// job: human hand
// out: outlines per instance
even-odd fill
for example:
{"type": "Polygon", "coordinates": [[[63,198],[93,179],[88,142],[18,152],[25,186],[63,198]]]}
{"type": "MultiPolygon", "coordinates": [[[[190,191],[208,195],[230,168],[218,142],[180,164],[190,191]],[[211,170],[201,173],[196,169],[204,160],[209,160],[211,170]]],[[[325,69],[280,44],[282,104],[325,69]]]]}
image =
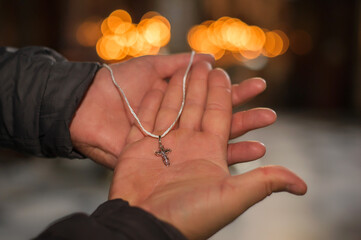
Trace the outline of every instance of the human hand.
{"type": "MultiPolygon", "coordinates": [[[[97,162],[113,169],[124,146],[130,130],[135,123],[133,117],[131,116],[118,91],[111,81],[110,74],[107,69],[103,68],[98,71],[93,82],[78,109],[74,117],[70,127],[71,137],[74,145],[77,150],[97,162]]],[[[136,113],[143,102],[143,98],[147,94],[154,91],[164,92],[168,84],[165,80],[172,76],[178,69],[187,65],[189,60],[190,54],[178,54],[167,56],[149,56],[136,58],[125,62],[111,65],[118,83],[125,92],[132,106],[136,113]]],[[[232,123],[232,129],[231,138],[235,137],[253,129],[266,126],[274,122],[276,118],[274,112],[268,109],[252,109],[252,110],[241,112],[235,114],[232,123]]],[[[250,79],[243,82],[239,85],[234,85],[232,88],[233,105],[236,106],[257,95],[265,89],[265,82],[260,79],[250,79]]],[[[242,145],[242,148],[236,148],[230,147],[229,151],[233,152],[233,149],[244,149],[247,154],[242,155],[244,159],[252,160],[260,157],[264,154],[265,150],[264,146],[257,142],[241,142],[236,145],[242,145]]],[[[214,59],[209,55],[197,54],[194,60],[194,64],[200,61],[205,61],[213,64],[214,59]]]]}
{"type": "MultiPolygon", "coordinates": [[[[124,146],[130,130],[135,123],[133,117],[131,116],[118,91],[112,82],[109,71],[103,67],[97,73],[92,84],[88,90],[75,115],[70,126],[71,138],[74,145],[77,150],[95,161],[110,168],[114,168],[118,158],[124,146]]],[[[187,66],[191,54],[177,54],[166,56],[147,56],[135,58],[125,62],[110,65],[114,73],[117,82],[125,92],[132,107],[137,112],[142,103],[144,96],[150,92],[157,91],[164,92],[167,86],[167,78],[171,77],[179,68],[187,66]]],[[[205,61],[213,63],[214,59],[209,55],[201,54],[197,54],[193,62],[205,61]]]]}
{"type": "MultiPolygon", "coordinates": [[[[109,195],[110,199],[121,198],[127,200],[133,206],[137,206],[150,212],[159,218],[174,225],[189,239],[206,239],[237,217],[249,208],[269,195],[273,192],[284,191],[299,195],[304,194],[307,188],[304,182],[293,173],[283,167],[275,166],[270,166],[259,168],[241,175],[231,176],[228,169],[228,165],[250,160],[243,157],[242,144],[228,145],[229,136],[236,136],[243,132],[242,128],[233,127],[233,121],[247,113],[232,116],[232,98],[234,98],[229,80],[225,73],[218,69],[212,70],[208,64],[200,62],[193,67],[188,87],[185,106],[177,127],[162,139],[163,145],[167,148],[171,148],[169,168],[164,166],[161,159],[155,156],[154,152],[158,146],[157,139],[145,137],[136,126],[132,127],[119,161],[116,167],[109,195]]],[[[178,71],[171,79],[166,93],[155,91],[148,94],[139,110],[139,117],[153,133],[160,134],[171,124],[178,112],[181,99],[181,82],[182,71],[178,71]]]]}

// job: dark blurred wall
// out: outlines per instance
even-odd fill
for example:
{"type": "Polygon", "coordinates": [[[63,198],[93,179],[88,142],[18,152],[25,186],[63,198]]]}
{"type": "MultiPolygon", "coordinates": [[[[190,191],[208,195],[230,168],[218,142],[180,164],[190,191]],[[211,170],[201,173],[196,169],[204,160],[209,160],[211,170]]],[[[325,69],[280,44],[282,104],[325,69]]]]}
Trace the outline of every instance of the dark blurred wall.
{"type": "Polygon", "coordinates": [[[357,25],[359,12],[357,4],[357,1],[332,1],[293,1],[292,24],[294,28],[304,29],[312,35],[313,49],[309,54],[294,58],[295,63],[293,73],[290,79],[288,89],[288,97],[290,106],[300,108],[307,108],[347,112],[352,111],[355,107],[355,103],[353,99],[353,88],[356,84],[357,79],[358,39],[358,29],[357,25]]]}
{"type": "Polygon", "coordinates": [[[319,113],[340,113],[354,115],[361,112],[361,93],[360,53],[361,37],[359,21],[361,13],[360,1],[356,0],[341,1],[335,0],[325,1],[303,0],[295,0],[291,1],[283,0],[262,1],[258,0],[203,0],[203,20],[210,19],[216,19],[223,16],[237,17],[251,25],[255,25],[268,29],[282,29],[290,39],[290,49],[283,55],[270,60],[262,69],[257,70],[235,65],[227,67],[233,79],[237,82],[248,77],[257,76],[264,77],[268,82],[269,88],[261,97],[261,103],[277,109],[284,108],[288,110],[308,110],[319,113]]]}
{"type": "Polygon", "coordinates": [[[91,61],[100,60],[97,56],[94,48],[85,48],[79,45],[76,41],[76,28],[84,21],[90,18],[97,18],[101,19],[106,17],[113,11],[117,9],[124,9],[128,11],[136,22],[138,21],[145,12],[152,10],[153,1],[145,0],[119,0],[115,1],[109,0],[105,1],[99,0],[54,0],[50,1],[46,0],[0,0],[0,46],[9,46],[20,47],[32,45],[39,45],[51,47],[73,60],[91,61]]]}
{"type": "Polygon", "coordinates": [[[353,100],[355,104],[357,110],[358,116],[361,116],[361,0],[357,2],[356,14],[358,18],[357,22],[355,27],[358,29],[357,39],[358,45],[357,50],[356,71],[357,71],[356,76],[355,85],[353,91],[353,100]]]}
{"type": "Polygon", "coordinates": [[[0,45],[9,45],[18,47],[28,45],[45,45],[54,48],[59,48],[61,45],[62,24],[63,16],[66,5],[66,1],[58,1],[36,0],[30,1],[22,0],[24,1],[16,0],[12,1],[0,0],[0,45]]]}
{"type": "Polygon", "coordinates": [[[325,111],[331,111],[351,113],[361,112],[360,55],[361,57],[360,4],[357,0],[340,1],[334,0],[327,1],[297,0],[290,1],[284,0],[263,1],[259,0],[183,0],[172,1],[160,0],[106,0],[55,0],[51,1],[43,0],[0,0],[0,45],[20,47],[31,45],[43,45],[56,49],[71,60],[84,61],[101,61],[97,55],[94,47],[84,47],[78,43],[75,36],[77,27],[84,21],[88,19],[104,19],[115,9],[126,9],[133,18],[134,22],[138,22],[143,14],[151,10],[159,11],[172,21],[172,39],[168,49],[172,52],[187,51],[186,36],[187,29],[193,24],[198,24],[204,20],[215,19],[224,16],[237,17],[249,24],[271,29],[282,29],[291,39],[291,48],[282,56],[267,60],[267,64],[262,69],[254,70],[240,64],[235,64],[226,67],[235,83],[252,76],[260,76],[267,79],[269,87],[266,93],[259,98],[261,105],[280,108],[325,111]],[[307,32],[310,37],[310,50],[300,54],[294,51],[296,44],[302,43],[302,39],[295,42],[292,37],[298,29],[307,32]]]}

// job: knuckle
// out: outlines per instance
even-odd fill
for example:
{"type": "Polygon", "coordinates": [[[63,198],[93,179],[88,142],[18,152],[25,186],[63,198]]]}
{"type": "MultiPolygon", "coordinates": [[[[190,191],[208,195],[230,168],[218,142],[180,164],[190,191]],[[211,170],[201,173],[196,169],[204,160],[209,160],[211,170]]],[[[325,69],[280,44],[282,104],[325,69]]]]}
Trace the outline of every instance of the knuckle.
{"type": "Polygon", "coordinates": [[[271,175],[271,168],[267,166],[263,167],[258,168],[258,171],[261,175],[261,179],[263,183],[265,195],[269,196],[273,193],[274,189],[274,186],[271,175]]]}
{"type": "Polygon", "coordinates": [[[207,110],[211,110],[224,111],[226,110],[226,107],[222,104],[218,102],[211,102],[207,104],[207,110]]]}

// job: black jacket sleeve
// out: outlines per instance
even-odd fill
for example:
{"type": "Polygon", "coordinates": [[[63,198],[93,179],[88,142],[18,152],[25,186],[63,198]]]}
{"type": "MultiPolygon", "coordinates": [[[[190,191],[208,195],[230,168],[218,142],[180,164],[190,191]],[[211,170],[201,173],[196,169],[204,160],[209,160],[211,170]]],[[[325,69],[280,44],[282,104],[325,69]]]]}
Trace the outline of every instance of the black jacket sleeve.
{"type": "Polygon", "coordinates": [[[177,229],[166,223],[157,219],[152,215],[136,207],[130,207],[127,202],[120,199],[115,199],[104,203],[90,216],[80,213],[74,214],[64,218],[55,223],[33,240],[71,240],[79,239],[96,240],[100,239],[105,240],[138,240],[163,240],[167,239],[186,240],[186,239],[177,229]]]}
{"type": "Polygon", "coordinates": [[[0,146],[17,150],[39,156],[53,157],[58,156],[72,158],[79,158],[83,157],[74,150],[70,138],[69,125],[75,111],[92,81],[94,76],[100,65],[95,63],[70,62],[53,50],[43,47],[28,47],[17,50],[12,48],[2,47],[0,53],[0,146]]]}

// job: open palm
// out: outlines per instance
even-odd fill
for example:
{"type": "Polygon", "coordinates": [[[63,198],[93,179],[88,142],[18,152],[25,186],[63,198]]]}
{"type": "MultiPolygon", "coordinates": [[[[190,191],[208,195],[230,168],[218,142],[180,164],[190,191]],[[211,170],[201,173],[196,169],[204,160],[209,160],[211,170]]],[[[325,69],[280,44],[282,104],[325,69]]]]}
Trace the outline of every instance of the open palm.
{"type": "MultiPolygon", "coordinates": [[[[164,146],[173,150],[169,153],[170,167],[165,167],[160,157],[153,155],[158,147],[157,139],[146,137],[140,132],[137,126],[132,126],[119,161],[116,167],[110,192],[109,199],[122,198],[129,201],[131,205],[140,207],[152,213],[159,218],[172,224],[180,230],[188,239],[205,239],[233,220],[247,209],[273,192],[285,190],[297,194],[305,194],[306,186],[302,180],[285,168],[273,166],[260,168],[239,176],[231,176],[227,165],[250,160],[244,151],[244,143],[228,144],[229,137],[241,134],[242,131],[232,131],[233,122],[236,117],[232,113],[232,94],[230,81],[222,70],[216,69],[212,71],[208,64],[201,62],[193,67],[189,81],[185,107],[177,127],[161,140],[164,146]]],[[[177,115],[181,100],[181,81],[183,70],[176,73],[171,80],[165,93],[158,91],[154,91],[146,95],[144,102],[139,110],[139,117],[146,128],[160,135],[170,125],[177,115]]]]}
{"type": "MultiPolygon", "coordinates": [[[[77,111],[70,126],[71,135],[73,143],[78,151],[98,162],[113,169],[123,148],[130,129],[135,121],[129,114],[128,108],[124,105],[118,91],[113,84],[110,77],[109,71],[102,67],[97,73],[94,80],[77,111]]],[[[155,90],[163,92],[166,88],[167,84],[166,80],[173,75],[175,71],[179,68],[187,65],[189,60],[189,54],[176,54],[178,55],[160,56],[146,56],[137,58],[121,63],[111,65],[117,82],[126,93],[130,102],[136,113],[144,97],[149,92],[155,90]]],[[[202,61],[214,62],[212,56],[198,54],[193,62],[202,61]]]]}
{"type": "MultiPolygon", "coordinates": [[[[135,123],[126,106],[123,102],[118,91],[111,81],[110,74],[107,69],[103,68],[98,71],[93,82],[78,109],[71,124],[70,129],[72,141],[77,150],[97,162],[110,168],[114,168],[126,142],[131,136],[130,132],[135,123]]],[[[148,56],[136,58],[125,62],[111,65],[117,82],[126,94],[135,112],[139,115],[139,109],[149,101],[146,96],[163,95],[168,85],[167,79],[175,75],[177,71],[189,63],[190,54],[177,54],[166,56],[148,56]]],[[[274,122],[276,118],[274,112],[268,109],[254,109],[238,113],[233,116],[230,136],[233,138],[239,136],[252,129],[266,126],[274,122]]],[[[232,87],[232,104],[236,106],[257,95],[265,89],[265,82],[261,79],[250,79],[232,87]]],[[[256,142],[243,142],[241,148],[228,148],[231,152],[248,149],[242,156],[244,160],[251,160],[261,157],[265,151],[264,146],[256,142]]],[[[209,55],[197,54],[193,63],[204,62],[213,63],[214,59],[209,55]]],[[[174,117],[172,115],[162,116],[162,121],[169,123],[165,119],[174,117]]],[[[180,101],[180,94],[174,100],[180,101]]],[[[179,72],[180,76],[184,74],[184,70],[179,72]]],[[[170,103],[174,98],[170,97],[170,103]]]]}

